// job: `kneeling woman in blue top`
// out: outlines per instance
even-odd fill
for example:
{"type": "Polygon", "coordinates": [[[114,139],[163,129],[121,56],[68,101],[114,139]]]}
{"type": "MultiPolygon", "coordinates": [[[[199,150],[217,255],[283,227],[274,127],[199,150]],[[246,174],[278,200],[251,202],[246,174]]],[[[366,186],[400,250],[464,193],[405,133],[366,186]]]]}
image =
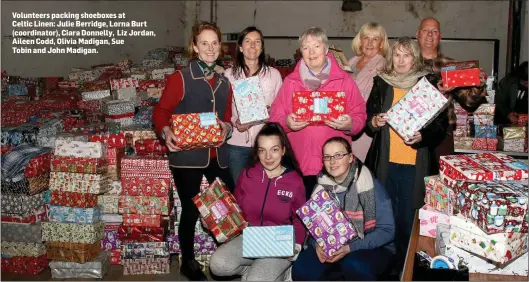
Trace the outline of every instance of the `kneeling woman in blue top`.
{"type": "Polygon", "coordinates": [[[390,198],[384,188],[371,174],[368,168],[362,165],[353,154],[349,141],[341,137],[335,137],[326,141],[323,147],[323,160],[324,168],[318,176],[318,183],[313,194],[323,189],[327,190],[336,200],[358,233],[358,238],[354,239],[335,252],[331,258],[325,257],[323,250],[311,236],[307,248],[300,253],[292,269],[292,280],[299,281],[330,280],[340,276],[347,281],[356,280],[376,280],[379,275],[385,272],[394,256],[395,251],[394,242],[395,228],[390,198]]]}

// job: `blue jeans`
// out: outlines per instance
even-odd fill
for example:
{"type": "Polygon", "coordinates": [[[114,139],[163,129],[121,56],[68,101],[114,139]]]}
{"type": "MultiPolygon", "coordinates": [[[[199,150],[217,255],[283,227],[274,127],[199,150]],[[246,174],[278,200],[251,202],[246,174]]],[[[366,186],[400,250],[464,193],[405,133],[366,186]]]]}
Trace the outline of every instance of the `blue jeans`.
{"type": "Polygon", "coordinates": [[[252,148],[250,147],[236,146],[228,144],[227,145],[229,157],[229,165],[228,167],[233,180],[236,185],[239,175],[247,164],[251,156],[252,148]]]}
{"type": "Polygon", "coordinates": [[[416,170],[414,165],[407,165],[394,163],[390,162],[388,168],[388,176],[386,186],[385,186],[390,197],[392,205],[396,228],[395,240],[397,253],[397,261],[402,264],[404,261],[413,225],[415,213],[413,206],[413,192],[415,184],[415,172],[416,170]]]}
{"type": "Polygon", "coordinates": [[[386,271],[386,269],[393,258],[393,253],[383,247],[374,249],[358,250],[350,253],[335,263],[321,263],[318,258],[315,250],[311,243],[307,248],[300,253],[292,268],[292,279],[295,281],[311,281],[332,280],[341,277],[346,281],[372,281],[377,280],[377,277],[386,271]]]}

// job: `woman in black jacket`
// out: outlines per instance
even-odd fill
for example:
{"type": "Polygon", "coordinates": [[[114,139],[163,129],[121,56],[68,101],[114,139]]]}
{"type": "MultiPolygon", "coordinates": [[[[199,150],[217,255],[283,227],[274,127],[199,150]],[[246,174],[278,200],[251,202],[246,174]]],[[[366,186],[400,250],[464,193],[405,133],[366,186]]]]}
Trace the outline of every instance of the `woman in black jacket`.
{"type": "MultiPolygon", "coordinates": [[[[446,113],[438,115],[435,120],[415,134],[409,141],[405,141],[392,129],[387,124],[387,111],[403,97],[427,73],[423,68],[423,59],[417,43],[409,38],[405,37],[398,39],[389,50],[383,72],[374,78],[374,85],[366,105],[368,117],[366,121],[366,132],[373,140],[366,159],[366,164],[369,168],[387,189],[391,199],[394,213],[396,229],[397,268],[403,265],[416,210],[424,205],[424,196],[425,192],[424,177],[435,173],[432,169],[436,167],[435,162],[434,148],[444,139],[448,125],[446,113]]],[[[431,80],[433,85],[438,84],[431,80]]]]}

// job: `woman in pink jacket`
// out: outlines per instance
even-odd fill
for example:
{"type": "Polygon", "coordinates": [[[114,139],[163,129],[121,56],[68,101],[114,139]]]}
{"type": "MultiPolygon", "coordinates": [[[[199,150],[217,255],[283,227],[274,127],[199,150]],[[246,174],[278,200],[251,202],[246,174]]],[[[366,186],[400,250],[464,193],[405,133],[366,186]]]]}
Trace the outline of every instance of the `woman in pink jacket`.
{"type": "MultiPolygon", "coordinates": [[[[389,45],[386,31],[381,25],[375,22],[371,22],[363,25],[358,33],[352,41],[352,47],[353,51],[356,55],[348,61],[353,71],[353,77],[358,86],[364,101],[368,100],[373,84],[373,78],[383,69],[385,61],[384,58],[388,51],[389,45]]],[[[364,162],[373,138],[368,137],[365,133],[353,137],[353,142],[352,146],[353,154],[359,159],[364,162]]]]}
{"type": "Polygon", "coordinates": [[[317,27],[310,27],[305,30],[299,38],[300,47],[303,58],[298,63],[294,71],[286,77],[272,106],[270,120],[281,124],[287,133],[295,154],[300,164],[307,197],[310,195],[317,182],[317,176],[322,168],[322,154],[321,149],[326,140],[333,137],[341,136],[351,140],[350,136],[358,134],[364,128],[366,117],[366,105],[356,84],[349,74],[342,70],[333,56],[329,53],[328,40],[324,30],[317,27]],[[311,126],[309,122],[299,121],[293,112],[292,99],[294,91],[344,91],[346,95],[346,113],[337,119],[326,121],[324,126],[311,126]]]}

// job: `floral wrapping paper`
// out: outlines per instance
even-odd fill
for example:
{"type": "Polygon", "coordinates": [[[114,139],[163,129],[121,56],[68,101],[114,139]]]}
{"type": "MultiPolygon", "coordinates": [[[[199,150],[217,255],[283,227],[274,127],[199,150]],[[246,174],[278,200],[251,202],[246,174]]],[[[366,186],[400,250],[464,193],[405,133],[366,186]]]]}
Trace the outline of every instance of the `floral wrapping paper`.
{"type": "Polygon", "coordinates": [[[474,137],[479,138],[496,138],[497,136],[497,126],[493,125],[475,125],[475,130],[474,137]]]}
{"type": "Polygon", "coordinates": [[[234,102],[235,102],[239,118],[241,124],[245,124],[265,120],[269,118],[269,116],[259,78],[257,75],[252,77],[235,81],[232,85],[233,89],[234,102]]]}
{"type": "Polygon", "coordinates": [[[419,211],[419,216],[418,214],[419,222],[419,235],[434,238],[436,238],[437,234],[437,230],[436,229],[438,224],[450,224],[450,216],[446,214],[440,212],[433,208],[429,206],[425,205],[419,211]]]}
{"type": "Polygon", "coordinates": [[[167,242],[146,242],[144,243],[122,243],[121,245],[122,255],[122,259],[138,259],[161,258],[170,257],[168,246],[167,242]]]}
{"type": "Polygon", "coordinates": [[[457,216],[450,216],[449,240],[450,244],[474,254],[491,260],[499,264],[505,264],[513,260],[527,252],[528,242],[528,233],[501,233],[488,235],[481,230],[474,224],[464,218],[457,216]]]}
{"type": "Polygon", "coordinates": [[[23,275],[38,275],[43,271],[48,268],[48,261],[46,255],[42,255],[38,257],[18,256],[6,258],[2,258],[1,262],[1,266],[2,272],[18,274],[23,275]]]}
{"type": "Polygon", "coordinates": [[[16,214],[2,213],[1,217],[1,221],[3,222],[20,223],[35,223],[48,220],[48,210],[49,208],[47,204],[43,204],[45,205],[40,206],[25,214],[21,215],[16,214]]]}
{"type": "Polygon", "coordinates": [[[100,253],[98,257],[91,261],[84,263],[70,262],[56,261],[52,261],[48,264],[51,269],[52,278],[57,279],[86,278],[84,279],[102,279],[108,271],[110,267],[110,253],[105,251],[100,253]]]}
{"type": "Polygon", "coordinates": [[[136,173],[122,172],[121,178],[122,188],[122,194],[130,196],[144,196],[163,197],[168,195],[171,188],[171,175],[166,173],[161,174],[157,175],[152,173],[136,173]]]}
{"type": "Polygon", "coordinates": [[[104,250],[119,249],[121,245],[121,242],[118,235],[118,230],[119,226],[113,225],[105,225],[105,236],[101,242],[101,249],[104,250]]]}
{"type": "MultiPolygon", "coordinates": [[[[213,238],[209,234],[205,233],[195,234],[194,245],[194,254],[200,254],[209,255],[213,253],[217,249],[217,245],[213,238]]],[[[166,238],[169,248],[169,252],[172,254],[177,254],[181,253],[181,250],[178,235],[170,235],[166,238]]]]}
{"type": "Polygon", "coordinates": [[[1,197],[1,210],[2,214],[7,214],[24,215],[33,212],[37,208],[44,204],[44,194],[42,193],[30,196],[21,194],[8,194],[2,193],[1,197]]]}
{"type": "Polygon", "coordinates": [[[1,241],[1,248],[2,260],[6,257],[23,256],[34,257],[38,257],[46,253],[46,249],[44,245],[40,243],[33,243],[17,242],[1,241]]]}
{"type": "Polygon", "coordinates": [[[169,197],[159,197],[137,196],[120,196],[119,205],[119,213],[124,214],[124,213],[143,214],[154,214],[169,215],[170,205],[169,197]]]}
{"type": "Polygon", "coordinates": [[[104,223],[100,222],[92,224],[59,223],[57,222],[42,222],[42,241],[64,242],[92,244],[98,242],[103,239],[105,235],[104,230],[104,223]]]}
{"type": "Polygon", "coordinates": [[[483,153],[479,154],[441,156],[439,164],[440,177],[446,185],[452,185],[454,180],[524,180],[528,179],[528,167],[524,163],[517,161],[511,157],[500,153],[483,153]]]}
{"type": "Polygon", "coordinates": [[[81,173],[59,172],[50,172],[50,181],[49,185],[51,190],[58,190],[63,191],[84,193],[95,194],[103,194],[109,190],[109,179],[105,175],[101,174],[85,174],[81,173]]]}
{"type": "Polygon", "coordinates": [[[506,181],[502,182],[494,181],[457,181],[454,187],[457,199],[457,205],[458,211],[486,233],[489,234],[509,232],[518,232],[527,233],[529,214],[527,213],[528,205],[528,191],[527,181],[506,181]]]}
{"type": "Polygon", "coordinates": [[[103,107],[103,113],[110,116],[117,115],[121,115],[135,112],[135,107],[134,102],[126,100],[113,100],[105,103],[103,107]]]}
{"type": "Polygon", "coordinates": [[[41,222],[33,224],[10,223],[2,222],[1,225],[2,237],[2,241],[18,242],[33,243],[42,243],[42,231],[41,222]]]}
{"type": "Polygon", "coordinates": [[[110,195],[107,194],[103,195],[99,195],[98,198],[98,205],[102,206],[103,210],[103,213],[108,214],[117,214],[119,211],[119,195],[110,195]]]}
{"type": "Polygon", "coordinates": [[[218,123],[214,112],[206,113],[180,114],[172,115],[171,128],[176,137],[176,143],[175,145],[183,150],[193,150],[202,148],[219,147],[223,142],[221,134],[222,129],[218,123]]]}
{"type": "Polygon", "coordinates": [[[72,157],[102,158],[106,157],[106,145],[101,143],[95,142],[65,141],[67,140],[57,140],[55,144],[55,155],[59,156],[72,157]]]}
{"type": "Polygon", "coordinates": [[[53,155],[51,159],[51,170],[54,172],[75,173],[92,174],[105,174],[108,169],[107,162],[106,158],[91,158],[71,157],[57,156],[53,155]]]}
{"type": "Polygon", "coordinates": [[[167,174],[171,174],[169,167],[169,162],[167,157],[161,156],[127,156],[122,159],[121,164],[122,175],[130,172],[135,174],[139,171],[146,173],[153,173],[166,175],[167,174]]]}
{"type": "Polygon", "coordinates": [[[139,140],[135,142],[135,146],[136,154],[140,156],[145,155],[164,155],[168,153],[168,150],[166,146],[159,141],[161,140],[155,139],[152,139],[148,140],[139,140]]]}
{"type": "Polygon", "coordinates": [[[456,195],[453,189],[449,186],[444,184],[440,177],[437,175],[435,176],[429,176],[425,177],[425,185],[426,189],[425,198],[425,203],[429,206],[444,214],[448,215],[452,215],[456,214],[457,209],[455,209],[457,203],[456,200],[456,195]]]}
{"type": "Polygon", "coordinates": [[[138,80],[131,78],[122,78],[120,79],[113,79],[110,81],[111,89],[114,90],[128,88],[136,88],[140,85],[138,85],[138,80]]]}
{"type": "Polygon", "coordinates": [[[162,223],[161,216],[162,215],[155,215],[133,214],[123,214],[123,226],[132,226],[153,227],[160,227],[162,223]]]}
{"type": "Polygon", "coordinates": [[[118,237],[122,243],[129,243],[152,242],[164,242],[166,230],[165,227],[150,227],[128,226],[120,226],[118,230],[118,237]]]}
{"type": "Polygon", "coordinates": [[[93,260],[100,255],[101,251],[101,242],[98,241],[92,244],[75,243],[55,242],[46,242],[47,257],[49,260],[60,261],[72,262],[83,263],[93,260]]]}
{"type": "Polygon", "coordinates": [[[527,152],[527,139],[523,138],[524,139],[511,139],[503,140],[502,138],[501,148],[506,152],[527,152]]]}
{"type": "Polygon", "coordinates": [[[293,113],[297,115],[299,121],[308,121],[312,124],[321,124],[326,120],[339,118],[346,110],[346,105],[345,92],[330,91],[322,92],[300,91],[295,91],[293,94],[293,113]]]}
{"type": "Polygon", "coordinates": [[[49,208],[49,222],[75,223],[82,224],[87,224],[96,223],[102,220],[102,207],[86,208],[80,208],[61,206],[55,206],[51,205],[49,208]]]}
{"type": "Polygon", "coordinates": [[[504,140],[515,139],[523,139],[527,137],[527,127],[525,126],[517,126],[513,127],[504,127],[503,130],[503,138],[504,140]]]}
{"type": "Polygon", "coordinates": [[[96,91],[84,92],[81,93],[83,102],[84,101],[99,100],[111,97],[111,91],[109,90],[100,90],[96,91]]]}
{"type": "Polygon", "coordinates": [[[50,205],[54,205],[71,207],[88,208],[92,208],[97,206],[97,200],[98,195],[85,193],[73,192],[54,190],[51,193],[50,205]]]}
{"type": "Polygon", "coordinates": [[[197,207],[208,228],[219,243],[225,242],[240,234],[242,231],[248,224],[241,210],[232,194],[227,190],[224,183],[217,177],[214,182],[204,191],[193,197],[193,201],[197,207]]]}
{"type": "Polygon", "coordinates": [[[409,140],[414,134],[426,126],[433,120],[448,106],[448,99],[436,89],[433,85],[429,83],[427,79],[423,78],[414,86],[410,90],[405,96],[389,109],[388,113],[388,123],[395,131],[400,136],[405,140],[409,140]]]}
{"type": "Polygon", "coordinates": [[[170,274],[170,262],[169,257],[165,258],[160,258],[138,259],[122,259],[123,271],[123,275],[155,275],[170,274]]]}

